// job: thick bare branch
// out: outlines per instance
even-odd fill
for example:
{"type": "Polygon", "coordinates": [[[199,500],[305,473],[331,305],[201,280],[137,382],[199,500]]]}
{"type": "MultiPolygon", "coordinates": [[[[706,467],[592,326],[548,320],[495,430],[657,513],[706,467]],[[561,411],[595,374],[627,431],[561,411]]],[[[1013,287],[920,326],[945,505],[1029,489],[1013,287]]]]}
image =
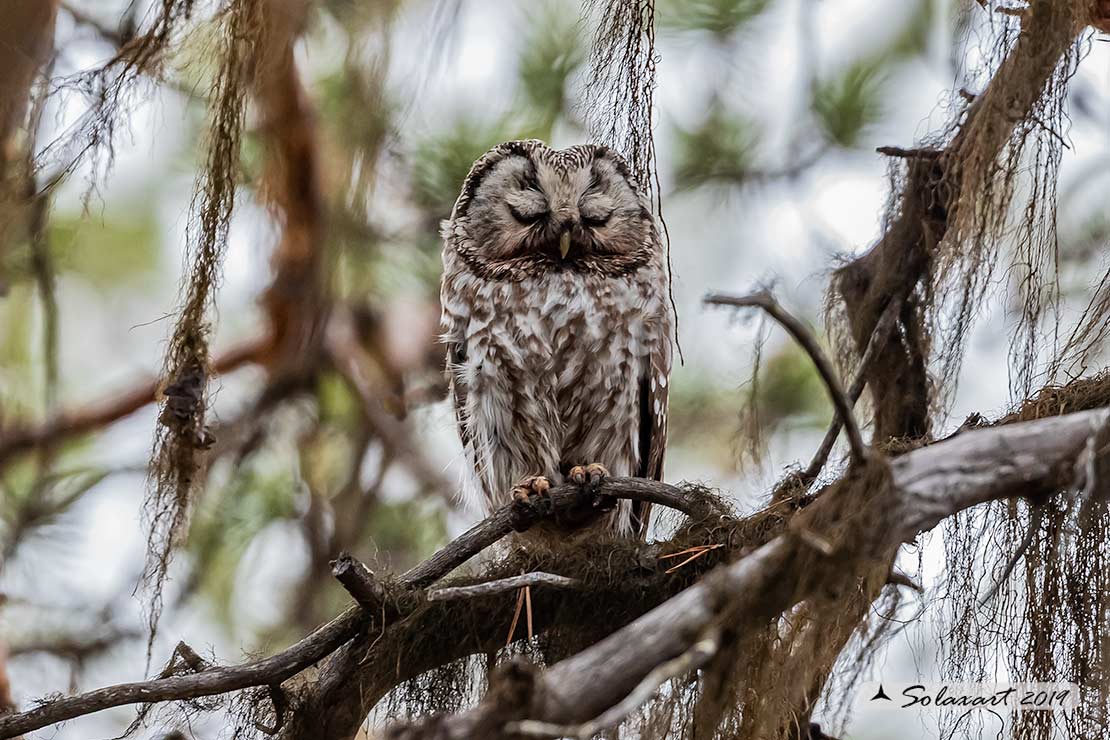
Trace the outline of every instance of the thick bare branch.
{"type": "Polygon", "coordinates": [[[662,685],[669,680],[683,676],[705,665],[717,651],[720,637],[718,629],[710,629],[708,634],[696,642],[687,652],[658,666],[631,692],[621,701],[594,720],[574,726],[568,726],[527,720],[506,726],[507,733],[527,736],[551,738],[562,737],[572,737],[586,740],[601,732],[615,727],[655,696],[662,685]]]}
{"type": "Polygon", "coordinates": [[[900,529],[892,535],[907,542],[919,532],[929,530],[954,513],[987,501],[1018,495],[1028,497],[1051,492],[1083,481],[1086,448],[1090,439],[1101,440],[1094,453],[1100,461],[1110,458],[1110,449],[1105,438],[1110,422],[1110,409],[1097,409],[1077,413],[991,428],[967,431],[940,443],[919,449],[896,458],[891,463],[895,483],[901,493],[900,529]]]}

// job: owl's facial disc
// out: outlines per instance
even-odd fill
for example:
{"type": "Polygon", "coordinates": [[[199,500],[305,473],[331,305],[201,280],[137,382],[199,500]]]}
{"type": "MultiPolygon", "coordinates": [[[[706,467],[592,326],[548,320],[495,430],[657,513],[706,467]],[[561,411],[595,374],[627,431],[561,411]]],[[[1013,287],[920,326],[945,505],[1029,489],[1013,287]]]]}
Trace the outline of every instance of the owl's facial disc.
{"type": "Polygon", "coordinates": [[[468,232],[481,257],[494,261],[541,254],[560,263],[571,264],[584,257],[596,259],[625,254],[642,248],[651,241],[651,217],[613,158],[602,154],[586,158],[569,167],[559,152],[537,151],[534,156],[512,155],[492,166],[476,189],[468,210],[468,232]]]}

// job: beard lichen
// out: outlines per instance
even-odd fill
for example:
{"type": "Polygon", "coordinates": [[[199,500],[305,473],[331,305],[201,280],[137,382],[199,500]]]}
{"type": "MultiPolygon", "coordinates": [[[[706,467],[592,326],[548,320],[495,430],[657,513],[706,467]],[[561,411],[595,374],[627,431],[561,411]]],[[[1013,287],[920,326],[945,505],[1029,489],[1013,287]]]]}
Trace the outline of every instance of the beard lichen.
{"type": "Polygon", "coordinates": [[[932,417],[945,408],[952,394],[969,332],[1009,247],[1007,275],[1012,278],[1021,315],[1011,348],[1013,394],[1027,395],[1035,379],[1046,317],[1059,303],[1055,214],[1057,170],[1064,145],[1064,97],[1083,50],[1076,4],[1037,0],[1023,17],[989,21],[987,60],[976,79],[987,81],[979,95],[960,91],[965,103],[948,128],[916,150],[885,150],[906,163],[895,173],[883,240],[869,252],[839,269],[834,276],[827,314],[837,319],[828,329],[845,367],[850,367],[866,345],[892,295],[905,301],[894,332],[869,373],[878,436],[928,436],[932,417]]]}
{"type": "MultiPolygon", "coordinates": [[[[942,656],[946,677],[958,681],[992,680],[1000,671],[1016,682],[1075,682],[1080,692],[1078,708],[1061,716],[1053,712],[1018,712],[1010,730],[1011,738],[1085,738],[1101,736],[1110,706],[1110,696],[1106,690],[1110,635],[1105,622],[1110,610],[1108,573],[1110,557],[1106,544],[1110,529],[1106,465],[1096,466],[1089,451],[1110,443],[1106,429],[1092,429],[1089,447],[1075,470],[1060,473],[1065,481],[1057,490],[1027,490],[1026,502],[996,502],[957,515],[945,522],[944,537],[948,571],[941,602],[942,656]],[[1017,556],[1019,567],[1008,571],[1017,556]]],[[[1110,374],[1104,374],[1042,389],[995,423],[1011,424],[1110,405],[1110,374]]]]}
{"type": "Polygon", "coordinates": [[[247,97],[253,69],[251,40],[258,38],[262,0],[233,0],[219,17],[223,32],[219,68],[211,89],[212,108],[206,162],[195,188],[188,232],[188,266],[182,305],[165,355],[161,409],[150,465],[150,484],[144,512],[149,528],[147,560],[142,581],[150,600],[148,656],[155,637],[162,604],[162,591],[174,549],[185,534],[191,501],[203,475],[204,452],[213,441],[206,428],[210,328],[207,319],[219,280],[236,190],[240,145],[247,97]]]}

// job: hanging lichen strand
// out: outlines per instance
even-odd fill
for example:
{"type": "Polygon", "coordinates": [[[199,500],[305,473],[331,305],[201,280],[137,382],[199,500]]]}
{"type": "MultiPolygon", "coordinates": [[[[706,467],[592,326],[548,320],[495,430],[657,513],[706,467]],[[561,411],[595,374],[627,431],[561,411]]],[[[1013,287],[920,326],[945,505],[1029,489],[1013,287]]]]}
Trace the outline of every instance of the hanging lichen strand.
{"type": "Polygon", "coordinates": [[[1037,0],[1019,17],[992,18],[987,29],[992,50],[980,78],[988,81],[978,92],[959,91],[968,102],[947,129],[914,150],[889,150],[904,163],[886,218],[886,234],[871,250],[838,269],[834,276],[831,315],[843,319],[829,327],[841,357],[860,355],[891,299],[902,303],[895,331],[889,332],[867,375],[874,406],[876,438],[929,436],[934,418],[953,395],[967,335],[999,265],[1011,264],[1024,316],[1013,347],[1017,397],[1035,373],[1041,316],[1056,303],[1055,180],[1062,142],[1063,98],[1080,55],[1081,11],[1086,9],[1086,0],[1063,3],[1037,0]],[[1021,174],[1030,158],[1041,169],[1028,179],[1021,174]]]}
{"type": "Polygon", "coordinates": [[[197,0],[157,0],[147,14],[153,18],[148,22],[133,22],[137,6],[133,2],[119,34],[117,52],[106,62],[92,70],[56,81],[59,89],[79,91],[85,98],[89,107],[78,122],[64,134],[44,148],[37,158],[36,167],[50,176],[50,184],[73,172],[88,158],[92,163],[92,185],[96,177],[111,169],[113,161],[115,132],[122,115],[133,100],[136,83],[143,76],[156,80],[160,79],[164,63],[179,39],[182,28],[194,17],[197,0]]]}
{"type": "Polygon", "coordinates": [[[588,129],[593,140],[611,147],[622,154],[628,163],[642,192],[652,194],[653,203],[658,204],[658,190],[654,181],[655,157],[652,129],[654,91],[656,86],[655,5],[654,0],[585,0],[584,15],[597,17],[597,28],[593,42],[586,84],[584,110],[588,129]]]}
{"type": "Polygon", "coordinates": [[[948,150],[957,165],[946,173],[951,191],[949,226],[930,271],[936,296],[932,314],[941,377],[954,378],[962,357],[966,337],[999,264],[1009,264],[1008,274],[1020,312],[1018,330],[1014,333],[1010,350],[1013,377],[1010,389],[1017,400],[1032,392],[1040,358],[1044,315],[1058,307],[1060,294],[1057,274],[1056,189],[1059,163],[1065,143],[1065,100],[1068,84],[1082,55],[1081,33],[1086,17],[1086,0],[1067,2],[1034,2],[1021,18],[993,19],[986,64],[979,76],[990,82],[968,107],[966,121],[954,121],[948,150]],[[1003,247],[1010,246],[1009,260],[1000,259],[1003,247]]]}
{"type": "MultiPolygon", "coordinates": [[[[941,598],[940,646],[946,678],[956,681],[992,680],[1002,664],[1013,681],[1077,683],[1080,690],[1079,707],[1062,718],[1051,712],[1015,713],[1011,737],[1024,739],[1057,737],[1082,738],[1101,737],[1109,708],[1106,691],[1110,638],[1105,619],[1110,610],[1110,553],[1106,552],[1110,528],[1110,509],[1107,505],[1109,472],[1088,463],[1078,470],[1061,470],[1061,478],[1081,481],[1073,490],[1029,490],[1029,505],[1001,501],[963,513],[945,523],[944,536],[948,572],[941,598]],[[1014,564],[1014,553],[1024,554],[1011,576],[1005,569],[1014,564]]],[[[1046,387],[998,421],[997,425],[1028,421],[1110,405],[1110,374],[1104,373],[1059,387],[1046,387]]],[[[1088,452],[1110,443],[1104,431],[1091,437],[1088,452]]]]}
{"type": "MultiPolygon", "coordinates": [[[[1029,491],[1032,506],[996,504],[952,518],[944,530],[948,569],[942,628],[946,674],[952,680],[982,680],[996,674],[998,662],[1004,662],[1013,681],[1072,681],[1080,686],[1080,708],[1061,720],[1046,712],[1015,713],[1010,732],[1013,739],[1091,738],[1102,734],[1108,709],[1105,685],[1109,634],[1104,626],[1108,608],[1106,575],[1110,566],[1105,544],[1110,525],[1103,471],[1079,471],[1086,484],[1077,491],[1029,491]],[[1024,561],[1012,579],[1007,567],[1024,550],[1024,561]],[[982,604],[978,601],[1002,580],[997,594],[982,604]]],[[[1016,34],[1008,28],[1001,34],[994,81],[1007,80],[1007,96],[993,96],[993,106],[977,111],[974,135],[957,136],[962,169],[952,225],[933,274],[956,276],[948,281],[934,278],[940,294],[954,297],[959,308],[946,334],[946,368],[957,366],[963,341],[1005,237],[1012,233],[1014,252],[1011,263],[1022,313],[1011,351],[1014,395],[1027,396],[1036,384],[1043,314],[1057,306],[1055,207],[1056,179],[1063,141],[1064,95],[1083,49],[1077,40],[1086,8],[1084,3],[1040,3],[1023,20],[1026,30],[1034,23],[1040,32],[1016,34]],[[1027,163],[1036,174],[1024,188],[1016,173],[1027,163]],[[1028,114],[1014,121],[1013,106],[1032,98],[1028,114]],[[1024,194],[1025,204],[1015,203],[1015,191],[1024,194]]],[[[1077,381],[1064,388],[1046,388],[1007,419],[1025,419],[1079,409],[1105,395],[1106,378],[1077,381]]],[[[1072,337],[1097,338],[1102,330],[1093,328],[1103,317],[1096,295],[1072,337]]],[[[1085,350],[1068,342],[1056,352],[1048,374],[1055,374],[1070,354],[1085,350]]]]}
{"type": "Polygon", "coordinates": [[[658,58],[655,47],[655,0],[583,0],[583,17],[596,17],[597,27],[592,43],[584,96],[583,111],[591,141],[609,146],[624,157],[641,192],[647,195],[661,227],[666,245],[669,300],[674,316],[674,337],[680,360],[683,356],[679,333],[679,320],[674,295],[669,233],[663,214],[653,132],[654,104],[658,58]]]}
{"type": "MultiPolygon", "coordinates": [[[[931,358],[941,378],[956,378],[967,335],[999,264],[1007,264],[1021,312],[1011,348],[1012,394],[1022,399],[1035,389],[1044,358],[1043,317],[1058,307],[1056,214],[1056,183],[1062,149],[1067,85],[1083,52],[1082,33],[1087,3],[1038,0],[1021,17],[992,20],[994,46],[982,76],[989,81],[942,141],[948,141],[932,167],[939,178],[933,192],[941,199],[934,245],[927,255],[927,276],[918,291],[935,355],[931,358]]],[[[1061,480],[1087,479],[1080,491],[1028,490],[1031,507],[997,503],[953,517],[944,527],[947,570],[940,598],[940,650],[946,678],[953,681],[989,681],[1003,664],[1014,681],[1071,681],[1081,686],[1081,708],[1061,720],[1049,712],[1016,713],[1006,725],[1014,739],[1100,736],[1106,715],[1107,590],[1106,575],[1110,566],[1104,542],[1110,527],[1103,473],[1061,471],[1061,480]],[[1007,571],[1014,554],[1025,549],[1024,561],[1013,579],[1007,571]],[[981,602],[1005,578],[997,593],[981,602]]],[[[1079,381],[1071,387],[1046,389],[1001,423],[1078,410],[1105,395],[1105,379],[1079,381]]],[[[1100,333],[1091,326],[1102,316],[1095,299],[1075,333],[1086,338],[1100,333]]],[[[968,718],[954,714],[945,720],[945,730],[966,729],[968,718]]],[[[955,391],[950,381],[933,399],[934,409],[955,391]]],[[[1057,359],[1047,369],[1053,374],[1066,353],[1051,345],[1057,359]]]]}
{"type": "Polygon", "coordinates": [[[252,50],[261,26],[261,0],[232,0],[217,18],[223,32],[219,50],[220,62],[209,97],[212,102],[205,167],[196,183],[188,232],[189,260],[183,303],[165,356],[163,397],[150,468],[150,485],[144,513],[149,527],[147,560],[142,580],[149,598],[150,648],[154,639],[162,604],[162,590],[174,548],[184,534],[193,492],[197,489],[203,470],[204,452],[214,441],[205,426],[210,327],[207,320],[219,278],[234,201],[244,112],[253,69],[252,50]]]}

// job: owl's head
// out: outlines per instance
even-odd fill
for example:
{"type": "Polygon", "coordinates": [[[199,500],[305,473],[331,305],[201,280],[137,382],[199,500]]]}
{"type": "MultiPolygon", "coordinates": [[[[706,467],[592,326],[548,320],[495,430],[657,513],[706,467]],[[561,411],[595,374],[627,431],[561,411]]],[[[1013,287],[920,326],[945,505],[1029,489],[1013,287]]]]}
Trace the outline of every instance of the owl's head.
{"type": "Polygon", "coordinates": [[[536,140],[506,142],[493,148],[474,164],[443,232],[447,248],[456,250],[473,269],[505,278],[553,268],[597,270],[609,273],[631,269],[648,260],[659,241],[649,205],[636,188],[622,159],[608,148],[586,144],[557,151],[536,140]]]}

